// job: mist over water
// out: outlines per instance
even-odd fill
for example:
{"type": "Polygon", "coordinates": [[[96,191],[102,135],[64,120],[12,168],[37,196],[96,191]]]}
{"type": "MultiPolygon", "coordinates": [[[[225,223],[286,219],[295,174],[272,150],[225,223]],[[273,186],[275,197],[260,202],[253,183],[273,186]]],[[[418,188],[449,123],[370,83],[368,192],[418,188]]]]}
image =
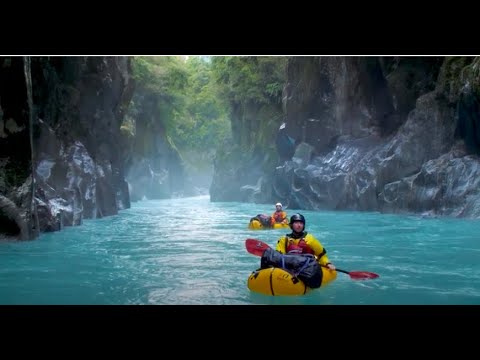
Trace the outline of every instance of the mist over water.
{"type": "MultiPolygon", "coordinates": [[[[435,219],[374,213],[300,211],[307,218],[307,230],[316,236],[327,249],[330,260],[339,268],[349,271],[370,271],[381,275],[377,280],[355,281],[341,272],[333,283],[300,297],[270,297],[252,293],[247,288],[247,278],[260,264],[260,258],[245,251],[245,238],[257,238],[273,246],[285,230],[254,231],[247,228],[248,220],[259,213],[271,214],[274,210],[274,204],[211,203],[208,196],[195,197],[132,203],[132,207],[112,217],[85,221],[82,226],[67,228],[60,232],[45,234],[35,241],[0,243],[0,304],[170,304],[218,305],[259,304],[386,304],[480,304],[480,244],[478,240],[480,220],[435,219]]],[[[287,209],[288,216],[292,215],[297,209],[287,209]]]]}

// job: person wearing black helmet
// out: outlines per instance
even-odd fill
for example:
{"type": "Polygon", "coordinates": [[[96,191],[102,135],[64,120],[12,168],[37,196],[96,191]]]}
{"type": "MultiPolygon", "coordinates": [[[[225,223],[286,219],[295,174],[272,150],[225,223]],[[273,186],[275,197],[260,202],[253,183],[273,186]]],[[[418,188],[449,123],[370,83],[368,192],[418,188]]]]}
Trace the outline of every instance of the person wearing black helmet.
{"type": "Polygon", "coordinates": [[[304,216],[298,213],[291,216],[289,225],[293,232],[281,237],[280,238],[277,243],[276,250],[283,254],[311,254],[315,255],[319,264],[335,271],[335,266],[330,262],[326,254],[326,251],[322,244],[313,235],[308,233],[305,230],[305,226],[306,222],[304,216]]]}

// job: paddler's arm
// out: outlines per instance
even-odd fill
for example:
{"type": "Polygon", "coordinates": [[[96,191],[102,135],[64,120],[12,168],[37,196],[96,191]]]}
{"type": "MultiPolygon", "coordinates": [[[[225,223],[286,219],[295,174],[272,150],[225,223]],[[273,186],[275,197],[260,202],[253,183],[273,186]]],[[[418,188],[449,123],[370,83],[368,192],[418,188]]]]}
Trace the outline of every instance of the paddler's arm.
{"type": "Polygon", "coordinates": [[[277,242],[276,249],[276,251],[281,252],[279,253],[285,254],[286,246],[286,240],[287,240],[286,236],[282,236],[277,242]]]}
{"type": "Polygon", "coordinates": [[[308,233],[306,240],[308,246],[314,250],[314,255],[317,256],[317,260],[320,265],[325,266],[334,271],[335,267],[332,263],[331,263],[326,254],[326,251],[320,242],[313,235],[309,234],[308,233]]]}

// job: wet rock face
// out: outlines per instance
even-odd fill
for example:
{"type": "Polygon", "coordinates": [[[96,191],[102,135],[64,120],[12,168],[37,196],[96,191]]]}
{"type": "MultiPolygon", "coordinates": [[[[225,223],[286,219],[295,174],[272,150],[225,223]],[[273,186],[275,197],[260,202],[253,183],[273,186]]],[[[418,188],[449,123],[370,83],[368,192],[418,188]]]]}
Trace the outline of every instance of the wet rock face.
{"type": "Polygon", "coordinates": [[[0,194],[3,198],[3,205],[0,211],[0,217],[3,226],[0,226],[0,237],[4,234],[8,237],[23,239],[35,236],[36,232],[31,224],[35,222],[36,216],[34,211],[31,175],[32,171],[32,151],[30,134],[31,124],[31,108],[28,89],[29,67],[24,57],[0,57],[0,194]]]}
{"type": "Polygon", "coordinates": [[[302,84],[290,88],[286,97],[287,129],[297,145],[292,158],[276,169],[273,185],[274,197],[293,207],[312,209],[343,209],[418,213],[437,215],[479,217],[480,199],[478,195],[478,155],[480,133],[476,131],[479,125],[479,75],[472,69],[477,60],[447,59],[442,58],[393,60],[371,59],[308,59],[293,60],[289,74],[289,83],[302,84]],[[380,61],[382,72],[371,61],[380,61]],[[308,76],[315,79],[308,82],[308,76]]]}
{"type": "Polygon", "coordinates": [[[186,191],[185,181],[186,175],[183,167],[183,163],[176,149],[172,148],[163,136],[166,132],[161,132],[157,135],[153,135],[157,144],[156,151],[152,154],[148,154],[142,157],[137,155],[130,162],[126,179],[127,179],[132,202],[144,199],[165,199],[174,196],[184,196],[186,191]]]}
{"type": "Polygon", "coordinates": [[[468,82],[462,90],[458,103],[458,122],[456,134],[459,138],[465,139],[465,143],[468,151],[477,155],[480,155],[480,96],[468,82]]]}
{"type": "Polygon", "coordinates": [[[315,154],[323,154],[333,149],[337,137],[344,135],[351,135],[355,137],[363,137],[379,131],[393,113],[394,108],[387,81],[384,77],[380,63],[377,58],[315,57],[300,58],[292,58],[288,65],[288,82],[286,86],[284,99],[288,134],[294,139],[311,144],[315,149],[315,154]]]}
{"type": "Polygon", "coordinates": [[[102,216],[98,203],[105,205],[105,200],[102,195],[99,185],[105,176],[105,170],[99,165],[95,164],[83,144],[78,141],[65,149],[63,145],[59,147],[58,153],[46,154],[36,167],[37,191],[37,197],[40,211],[39,216],[42,231],[54,231],[60,229],[64,226],[81,225],[83,218],[94,218],[102,216]]]}
{"type": "Polygon", "coordinates": [[[94,218],[116,214],[119,210],[130,206],[128,188],[124,174],[124,156],[120,132],[120,126],[133,89],[129,59],[120,57],[46,57],[42,58],[0,58],[4,65],[0,70],[0,118],[2,124],[0,134],[0,193],[15,203],[27,228],[27,238],[34,238],[39,232],[60,230],[63,226],[80,225],[85,218],[94,218]]]}
{"type": "Polygon", "coordinates": [[[245,167],[249,160],[233,161],[239,165],[230,167],[219,161],[216,166],[217,177],[212,195],[216,201],[243,201],[266,202],[281,201],[285,206],[303,209],[340,209],[419,213],[434,216],[438,215],[480,217],[480,199],[477,193],[477,174],[480,143],[480,78],[479,73],[480,59],[476,58],[332,57],[297,57],[289,60],[283,98],[284,122],[275,134],[278,163],[272,168],[255,166],[245,167]]]}
{"type": "Polygon", "coordinates": [[[2,240],[6,239],[9,240],[23,240],[27,239],[28,233],[26,224],[24,220],[21,215],[22,211],[9,199],[1,195],[0,196],[0,239],[2,240]]]}
{"type": "Polygon", "coordinates": [[[128,59],[122,58],[89,57],[80,59],[61,58],[61,61],[40,59],[33,65],[34,99],[39,103],[38,110],[39,118],[35,124],[35,149],[38,158],[35,169],[38,182],[37,197],[41,211],[39,215],[41,230],[46,231],[54,231],[65,226],[80,225],[85,218],[95,218],[117,214],[119,209],[130,207],[127,185],[124,176],[123,150],[120,146],[121,142],[120,129],[126,106],[131,96],[132,87],[128,59]]]}
{"type": "Polygon", "coordinates": [[[475,156],[460,156],[453,151],[424,164],[418,173],[386,185],[384,190],[379,198],[383,205],[383,208],[391,212],[410,212],[423,213],[427,215],[443,215],[459,217],[480,217],[480,208],[478,200],[479,195],[480,170],[479,159],[475,156]]]}

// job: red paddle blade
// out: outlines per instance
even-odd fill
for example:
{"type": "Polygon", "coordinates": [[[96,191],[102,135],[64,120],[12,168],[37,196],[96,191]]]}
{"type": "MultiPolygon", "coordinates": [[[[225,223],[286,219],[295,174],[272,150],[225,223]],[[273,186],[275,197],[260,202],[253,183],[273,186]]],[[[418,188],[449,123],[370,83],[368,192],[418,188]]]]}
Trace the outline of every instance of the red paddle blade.
{"type": "Polygon", "coordinates": [[[348,273],[351,278],[352,279],[357,280],[374,279],[379,277],[379,275],[371,272],[361,271],[350,271],[348,273]]]}
{"type": "Polygon", "coordinates": [[[246,239],[245,244],[247,251],[253,255],[262,256],[265,250],[269,248],[269,245],[259,240],[253,239],[246,239]]]}

